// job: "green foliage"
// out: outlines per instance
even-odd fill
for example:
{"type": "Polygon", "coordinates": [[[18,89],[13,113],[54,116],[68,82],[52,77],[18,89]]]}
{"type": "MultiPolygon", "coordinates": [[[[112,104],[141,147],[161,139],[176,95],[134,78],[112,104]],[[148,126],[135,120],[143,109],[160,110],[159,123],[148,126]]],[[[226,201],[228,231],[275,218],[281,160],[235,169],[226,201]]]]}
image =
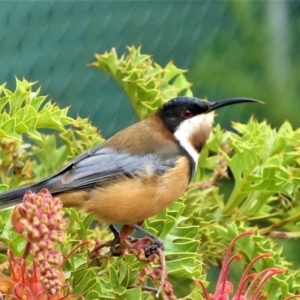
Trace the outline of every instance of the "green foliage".
{"type": "MultiPolygon", "coordinates": [[[[210,264],[215,264],[223,259],[224,250],[236,235],[254,226],[258,226],[254,238],[237,241],[238,252],[242,252],[244,256],[235,267],[238,273],[259,254],[270,252],[272,257],[255,266],[257,272],[274,266],[286,269],[286,273],[273,277],[262,289],[276,300],[299,291],[299,274],[282,258],[280,249],[267,235],[283,234],[286,238],[300,231],[299,191],[300,137],[300,129],[294,130],[287,121],[277,131],[265,122],[259,123],[252,118],[247,124],[233,123],[234,132],[224,131],[217,125],[207,144],[201,153],[197,170],[194,179],[185,195],[169,208],[145,222],[145,228],[162,238],[166,246],[165,255],[169,278],[175,289],[175,294],[183,299],[199,299],[201,288],[194,283],[195,279],[205,280],[204,272],[209,271],[210,264]]],[[[32,85],[24,80],[17,82],[16,92],[7,91],[2,85],[4,96],[0,102],[5,102],[6,120],[1,128],[5,135],[0,139],[1,152],[0,171],[2,183],[11,187],[35,181],[54,172],[71,158],[85,150],[102,141],[96,129],[85,119],[72,119],[67,116],[67,109],[60,109],[53,104],[42,105],[46,98],[39,95],[40,91],[32,92],[32,85]],[[40,133],[41,127],[58,131],[60,135],[40,133]],[[27,116],[29,111],[35,122],[22,121],[20,115],[27,116]],[[4,125],[9,122],[15,126],[4,125]]],[[[89,254],[94,240],[106,241],[112,236],[103,225],[93,224],[93,217],[71,209],[65,209],[68,216],[67,243],[61,248],[65,256],[83,241],[89,240],[91,244],[78,249],[63,267],[69,284],[73,287],[73,294],[82,294],[87,299],[155,299],[155,293],[140,288],[138,277],[146,262],[137,259],[135,255],[129,254],[118,257],[110,257],[104,251],[102,257],[97,260],[89,260],[89,254]]],[[[143,119],[167,100],[180,94],[191,95],[190,85],[181,70],[170,63],[164,68],[153,62],[150,56],[141,54],[140,48],[130,47],[129,54],[118,57],[115,51],[96,56],[96,61],[92,65],[109,73],[126,91],[139,119],[143,119]]],[[[8,245],[17,253],[21,253],[23,243],[11,229],[8,212],[4,211],[0,213],[1,241],[8,245]]],[[[5,257],[0,255],[0,262],[4,261],[5,257]]],[[[145,282],[152,287],[150,281],[145,282]]]]}
{"type": "Polygon", "coordinates": [[[185,216],[193,216],[192,224],[200,224],[201,246],[208,260],[212,261],[219,246],[214,237],[212,229],[216,223],[225,227],[230,222],[245,221],[249,226],[258,225],[262,234],[269,234],[276,229],[282,232],[298,232],[300,219],[299,208],[299,166],[300,158],[299,129],[294,131],[288,122],[284,123],[278,130],[273,129],[265,122],[259,123],[252,119],[246,124],[233,123],[233,127],[238,133],[229,132],[223,133],[218,125],[203,151],[199,161],[199,168],[194,180],[200,184],[194,183],[187,193],[188,205],[185,212],[185,216]],[[230,168],[231,178],[219,180],[228,174],[224,173],[224,165],[230,168]],[[218,182],[223,182],[222,186],[218,187],[218,182]],[[215,176],[216,172],[220,176],[215,176]]]}
{"type": "Polygon", "coordinates": [[[30,83],[25,80],[22,81],[16,80],[16,90],[13,92],[5,88],[5,83],[0,88],[0,96],[1,94],[0,103],[1,116],[0,125],[0,136],[13,139],[14,140],[21,140],[19,134],[25,133],[32,139],[42,140],[40,133],[36,130],[44,128],[53,129],[60,131],[65,131],[64,126],[70,123],[72,119],[66,116],[68,108],[60,109],[55,105],[48,101],[42,109],[41,104],[45,102],[46,96],[39,96],[40,92],[39,88],[35,93],[30,89],[34,83],[30,83]]]}
{"type": "Polygon", "coordinates": [[[248,124],[234,124],[233,128],[241,135],[236,135],[232,134],[230,141],[230,145],[233,149],[235,154],[230,157],[226,156],[226,160],[233,174],[235,185],[234,189],[223,210],[223,214],[232,214],[237,206],[239,209],[239,213],[247,215],[256,219],[268,217],[270,222],[275,223],[278,218],[288,217],[289,214],[296,215],[299,204],[296,200],[299,196],[300,178],[299,164],[300,160],[300,130],[293,131],[290,124],[286,122],[277,130],[271,128],[266,122],[258,123],[254,120],[250,120],[248,124]],[[283,197],[290,198],[289,204],[294,206],[292,211],[286,211],[287,205],[284,201],[280,201],[283,197]]]}
{"type": "Polygon", "coordinates": [[[150,55],[140,54],[141,47],[137,48],[133,47],[128,47],[129,54],[118,57],[114,48],[109,52],[102,55],[96,55],[96,62],[90,64],[93,66],[109,73],[124,89],[128,95],[137,115],[140,120],[145,118],[168,100],[175,97],[179,94],[189,96],[193,96],[190,89],[191,85],[184,76],[184,70],[178,68],[171,62],[164,68],[155,63],[152,59],[150,55]]]}
{"type": "Polygon", "coordinates": [[[32,88],[34,84],[29,82],[24,79],[20,82],[17,78],[15,91],[11,91],[5,88],[5,83],[0,88],[0,107],[1,111],[0,122],[0,148],[1,152],[0,171],[1,183],[7,185],[11,188],[19,185],[31,183],[54,172],[70,159],[85,150],[103,141],[96,128],[91,125],[87,119],[78,118],[75,120],[67,116],[68,108],[61,109],[50,101],[46,101],[47,96],[40,96],[40,88],[35,91],[32,88]],[[60,132],[58,141],[56,135],[51,133],[52,130],[60,132]],[[49,132],[50,134],[41,133],[41,130],[49,132]]]}

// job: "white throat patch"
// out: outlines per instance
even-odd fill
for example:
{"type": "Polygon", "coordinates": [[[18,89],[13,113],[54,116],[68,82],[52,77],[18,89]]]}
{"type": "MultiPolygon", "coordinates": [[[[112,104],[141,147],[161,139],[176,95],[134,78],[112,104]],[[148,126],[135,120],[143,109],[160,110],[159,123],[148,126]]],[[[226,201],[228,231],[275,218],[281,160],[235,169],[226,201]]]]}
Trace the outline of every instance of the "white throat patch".
{"type": "Polygon", "coordinates": [[[212,128],[214,117],[214,112],[209,112],[211,113],[197,115],[189,119],[184,120],[178,127],[175,131],[174,135],[176,139],[180,144],[189,154],[195,162],[196,169],[199,156],[198,150],[194,147],[201,145],[203,146],[208,138],[212,128]],[[200,145],[194,145],[195,142],[200,145]]]}

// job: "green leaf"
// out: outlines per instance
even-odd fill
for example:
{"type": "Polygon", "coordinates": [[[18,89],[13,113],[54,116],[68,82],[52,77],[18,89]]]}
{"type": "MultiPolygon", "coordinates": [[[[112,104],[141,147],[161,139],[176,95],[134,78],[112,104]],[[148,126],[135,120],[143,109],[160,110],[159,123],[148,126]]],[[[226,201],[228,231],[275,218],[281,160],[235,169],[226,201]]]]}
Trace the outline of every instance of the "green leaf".
{"type": "MultiPolygon", "coordinates": [[[[77,284],[73,283],[73,294],[78,294],[82,295],[93,289],[97,290],[101,292],[101,289],[98,288],[102,286],[97,282],[96,270],[94,269],[84,269],[84,272],[80,272],[82,273],[82,277],[77,281],[76,279],[76,283],[77,284]]],[[[75,273],[74,274],[74,280],[77,276],[78,277],[79,274],[75,273]]]]}
{"type": "Polygon", "coordinates": [[[0,192],[4,192],[8,190],[8,185],[4,184],[0,184],[0,192]]]}
{"type": "Polygon", "coordinates": [[[131,300],[142,299],[142,293],[140,288],[134,288],[130,289],[126,290],[126,291],[119,299],[127,300],[131,300]]]}
{"type": "Polygon", "coordinates": [[[100,299],[101,297],[101,293],[99,293],[99,292],[95,290],[93,290],[89,291],[86,295],[86,299],[100,299]]]}

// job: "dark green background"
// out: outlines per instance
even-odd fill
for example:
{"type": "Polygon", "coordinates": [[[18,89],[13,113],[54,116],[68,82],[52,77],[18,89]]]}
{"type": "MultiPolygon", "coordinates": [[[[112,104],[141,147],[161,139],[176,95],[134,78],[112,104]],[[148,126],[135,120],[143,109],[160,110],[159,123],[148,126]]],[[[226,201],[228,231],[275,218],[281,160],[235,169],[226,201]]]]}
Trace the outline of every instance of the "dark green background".
{"type": "Polygon", "coordinates": [[[42,87],[42,93],[47,94],[62,106],[71,106],[71,116],[90,117],[106,137],[135,121],[133,112],[121,88],[106,75],[86,65],[94,60],[93,54],[108,51],[114,46],[120,55],[125,52],[127,45],[142,45],[142,52],[151,54],[158,63],[164,65],[172,59],[178,67],[191,70],[186,76],[194,83],[193,92],[198,97],[207,97],[212,100],[235,96],[254,97],[266,102],[265,106],[256,107],[248,106],[231,107],[219,112],[218,121],[227,127],[230,120],[246,121],[253,112],[260,120],[266,118],[275,125],[279,125],[287,118],[296,126],[300,125],[298,116],[299,102],[299,38],[300,24],[297,12],[300,11],[298,2],[272,1],[261,2],[253,1],[23,1],[0,2],[0,82],[7,82],[9,88],[14,88],[14,76],[38,82],[42,87]],[[278,32],[278,26],[285,29],[278,32]]]}

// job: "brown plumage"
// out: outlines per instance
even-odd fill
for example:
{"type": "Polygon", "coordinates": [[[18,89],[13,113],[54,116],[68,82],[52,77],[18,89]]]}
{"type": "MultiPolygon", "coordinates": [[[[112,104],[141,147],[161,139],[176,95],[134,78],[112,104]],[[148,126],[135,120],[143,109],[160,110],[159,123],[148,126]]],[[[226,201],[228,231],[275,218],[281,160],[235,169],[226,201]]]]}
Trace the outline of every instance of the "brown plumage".
{"type": "Polygon", "coordinates": [[[170,172],[163,174],[155,175],[151,169],[151,165],[145,165],[134,177],[122,176],[114,180],[108,185],[97,187],[89,191],[76,191],[61,193],[57,194],[63,202],[64,206],[73,207],[78,207],[87,212],[94,213],[97,218],[109,224],[122,223],[130,224],[139,223],[147,218],[156,214],[166,208],[179,198],[186,189],[189,183],[190,162],[187,158],[181,156],[173,134],[172,134],[164,127],[162,122],[156,115],[152,115],[151,117],[139,123],[133,125],[116,134],[111,138],[107,140],[103,146],[115,149],[120,152],[130,152],[134,151],[136,155],[143,155],[149,152],[153,152],[162,159],[165,157],[178,157],[175,167],[170,172]],[[124,135],[132,137],[131,139],[122,139],[124,135]]]}
{"type": "Polygon", "coordinates": [[[163,155],[167,148],[168,153],[170,151],[169,147],[174,148],[176,141],[173,134],[165,127],[161,119],[155,114],[153,114],[148,118],[142,121],[124,129],[113,136],[105,142],[105,145],[114,149],[120,152],[126,152],[133,153],[137,155],[143,155],[150,152],[156,153],[158,155],[163,155]],[[124,136],[129,137],[124,140],[124,136]]]}
{"type": "Polygon", "coordinates": [[[189,182],[189,163],[187,159],[183,157],[176,162],[176,168],[162,175],[146,175],[143,173],[133,178],[123,177],[106,187],[99,187],[92,190],[88,197],[88,200],[83,202],[82,209],[85,211],[94,213],[99,219],[109,224],[121,223],[130,224],[137,224],[165,209],[178,199],[184,192],[188,186],[189,182]]]}

